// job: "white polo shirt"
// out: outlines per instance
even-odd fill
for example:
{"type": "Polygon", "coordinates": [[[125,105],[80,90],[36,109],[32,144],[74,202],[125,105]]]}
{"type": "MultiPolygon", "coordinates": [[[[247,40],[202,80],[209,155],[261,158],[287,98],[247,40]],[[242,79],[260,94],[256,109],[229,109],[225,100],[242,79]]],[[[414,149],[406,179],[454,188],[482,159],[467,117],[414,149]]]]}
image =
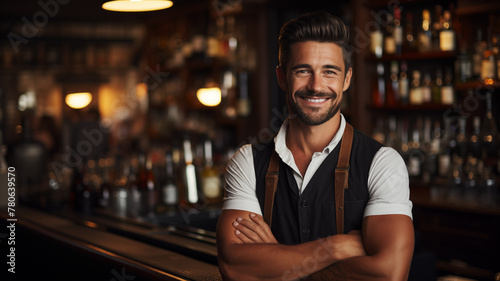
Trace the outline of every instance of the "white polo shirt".
{"type": "MultiPolygon", "coordinates": [[[[364,216],[395,214],[407,215],[412,219],[412,203],[409,198],[409,181],[407,169],[403,159],[397,151],[389,147],[381,147],[374,156],[369,170],[368,183],[369,200],[365,209],[364,216]]],[[[225,180],[226,195],[224,199],[223,209],[234,209],[247,211],[262,215],[256,192],[256,178],[251,143],[243,146],[237,151],[229,162],[227,168],[225,180]]],[[[346,125],[345,117],[341,114],[341,124],[338,131],[331,141],[322,151],[314,153],[303,177],[296,165],[292,154],[286,145],[286,134],[288,126],[288,119],[284,122],[275,138],[275,148],[282,161],[293,169],[295,181],[296,180],[300,195],[321,164],[340,142],[346,125]]]]}

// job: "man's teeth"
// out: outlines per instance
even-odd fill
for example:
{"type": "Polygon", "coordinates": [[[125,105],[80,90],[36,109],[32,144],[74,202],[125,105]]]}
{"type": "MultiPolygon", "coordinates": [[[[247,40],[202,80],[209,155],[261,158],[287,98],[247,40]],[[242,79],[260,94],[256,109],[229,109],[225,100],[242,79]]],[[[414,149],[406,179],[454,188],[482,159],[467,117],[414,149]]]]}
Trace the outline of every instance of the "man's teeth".
{"type": "Polygon", "coordinates": [[[328,100],[324,98],[322,99],[311,99],[305,98],[306,101],[311,102],[320,103],[325,101],[328,100]]]}

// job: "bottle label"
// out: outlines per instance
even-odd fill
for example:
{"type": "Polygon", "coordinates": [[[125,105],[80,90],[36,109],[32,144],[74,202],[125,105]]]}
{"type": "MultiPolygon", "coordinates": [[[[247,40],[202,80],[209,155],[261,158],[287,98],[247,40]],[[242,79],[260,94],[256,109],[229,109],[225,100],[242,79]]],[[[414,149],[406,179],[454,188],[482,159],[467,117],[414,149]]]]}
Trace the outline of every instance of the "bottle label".
{"type": "Polygon", "coordinates": [[[441,90],[441,100],[442,104],[449,105],[453,104],[454,102],[454,94],[453,87],[451,86],[443,86],[441,90]]]}
{"type": "Polygon", "coordinates": [[[443,30],[442,32],[441,30],[439,37],[440,45],[440,49],[443,51],[454,51],[455,49],[455,33],[451,30],[443,30]]]}
{"type": "Polygon", "coordinates": [[[203,192],[206,197],[210,199],[219,197],[221,193],[221,182],[219,177],[217,176],[207,176],[209,177],[205,177],[202,179],[203,187],[203,192]]]}
{"type": "Polygon", "coordinates": [[[439,156],[438,161],[439,165],[438,170],[439,176],[444,177],[448,176],[451,160],[449,155],[447,154],[443,154],[439,156]]]}

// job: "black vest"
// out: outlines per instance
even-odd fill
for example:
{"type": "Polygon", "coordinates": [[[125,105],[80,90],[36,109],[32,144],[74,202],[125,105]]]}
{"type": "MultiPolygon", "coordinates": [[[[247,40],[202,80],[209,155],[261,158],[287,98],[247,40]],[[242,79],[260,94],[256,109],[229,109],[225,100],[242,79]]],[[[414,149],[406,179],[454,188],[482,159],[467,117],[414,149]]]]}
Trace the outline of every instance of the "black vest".
{"type": "MultiPolygon", "coordinates": [[[[272,231],[279,243],[290,245],[302,243],[315,240],[336,234],[335,203],[335,182],[334,177],[340,149],[340,142],[320,166],[300,196],[297,184],[293,176],[293,171],[290,167],[280,160],[278,185],[274,202],[272,224],[272,231]]],[[[367,185],[369,171],[373,157],[383,145],[355,129],[353,137],[353,144],[350,159],[350,167],[348,181],[349,187],[344,194],[344,230],[346,234],[352,230],[361,230],[362,221],[365,207],[369,198],[367,185]]],[[[262,212],[264,208],[265,194],[265,177],[272,151],[274,150],[274,140],[252,145],[256,178],[256,193],[262,212]]]]}

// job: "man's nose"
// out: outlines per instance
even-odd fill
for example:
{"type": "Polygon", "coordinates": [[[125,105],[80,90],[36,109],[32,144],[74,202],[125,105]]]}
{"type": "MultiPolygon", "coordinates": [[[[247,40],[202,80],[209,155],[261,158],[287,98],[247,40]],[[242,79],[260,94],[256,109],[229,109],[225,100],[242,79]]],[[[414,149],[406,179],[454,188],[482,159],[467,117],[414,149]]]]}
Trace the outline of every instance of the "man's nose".
{"type": "Polygon", "coordinates": [[[323,89],[323,82],[321,76],[316,74],[314,74],[310,76],[307,86],[307,90],[314,92],[321,92],[323,89]]]}

